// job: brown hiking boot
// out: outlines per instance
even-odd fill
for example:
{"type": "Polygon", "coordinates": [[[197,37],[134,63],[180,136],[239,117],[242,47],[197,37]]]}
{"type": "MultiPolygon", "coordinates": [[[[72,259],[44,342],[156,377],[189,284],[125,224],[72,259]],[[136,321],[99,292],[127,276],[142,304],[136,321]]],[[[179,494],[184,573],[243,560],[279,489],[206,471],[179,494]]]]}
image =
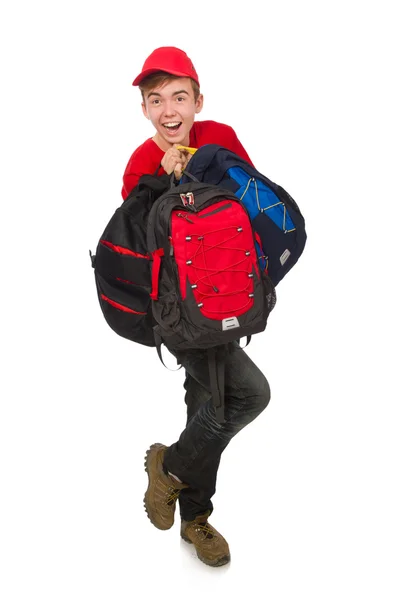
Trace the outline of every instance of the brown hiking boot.
{"type": "Polygon", "coordinates": [[[149,482],[147,490],[144,497],[144,503],[146,511],[151,522],[154,526],[162,530],[166,530],[171,528],[174,522],[174,517],[176,502],[181,490],[189,485],[181,483],[163,471],[163,465],[164,453],[167,447],[159,443],[151,445],[146,453],[145,462],[145,469],[148,474],[149,482]]]}
{"type": "Polygon", "coordinates": [[[201,561],[210,566],[221,566],[227,564],[230,560],[230,552],[228,544],[221,534],[206,521],[210,513],[208,512],[203,515],[197,517],[192,521],[188,521],[182,520],[181,527],[181,537],[189,543],[193,543],[196,549],[197,555],[201,561]]]}

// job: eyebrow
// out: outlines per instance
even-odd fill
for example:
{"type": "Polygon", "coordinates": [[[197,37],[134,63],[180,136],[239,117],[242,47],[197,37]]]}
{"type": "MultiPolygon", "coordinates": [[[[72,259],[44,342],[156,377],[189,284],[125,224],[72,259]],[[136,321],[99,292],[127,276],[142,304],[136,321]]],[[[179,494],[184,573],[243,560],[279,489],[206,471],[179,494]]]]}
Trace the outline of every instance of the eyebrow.
{"type": "MultiPolygon", "coordinates": [[[[189,95],[189,93],[185,90],[182,89],[182,90],[177,91],[172,94],[172,96],[174,96],[178,95],[182,93],[189,95]]],[[[156,92],[150,92],[147,97],[148,98],[151,96],[156,96],[161,97],[161,94],[156,92]]]]}

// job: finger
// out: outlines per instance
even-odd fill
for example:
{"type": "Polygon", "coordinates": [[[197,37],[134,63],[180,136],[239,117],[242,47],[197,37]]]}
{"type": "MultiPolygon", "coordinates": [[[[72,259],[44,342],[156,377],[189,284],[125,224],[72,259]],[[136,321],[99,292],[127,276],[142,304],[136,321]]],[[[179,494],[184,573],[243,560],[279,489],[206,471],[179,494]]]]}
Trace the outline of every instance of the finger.
{"type": "Polygon", "coordinates": [[[185,157],[190,156],[191,156],[189,152],[188,151],[184,149],[181,149],[177,151],[181,154],[181,156],[185,157]]]}
{"type": "Polygon", "coordinates": [[[163,162],[162,165],[167,174],[171,174],[174,170],[178,162],[176,159],[171,159],[163,162]]]}
{"type": "Polygon", "coordinates": [[[181,153],[177,150],[172,147],[173,148],[168,149],[164,155],[164,159],[167,160],[172,159],[177,160],[181,160],[181,153]]]}
{"type": "Polygon", "coordinates": [[[183,167],[181,163],[177,163],[175,167],[174,172],[176,179],[179,180],[182,176],[182,169],[183,167]]]}

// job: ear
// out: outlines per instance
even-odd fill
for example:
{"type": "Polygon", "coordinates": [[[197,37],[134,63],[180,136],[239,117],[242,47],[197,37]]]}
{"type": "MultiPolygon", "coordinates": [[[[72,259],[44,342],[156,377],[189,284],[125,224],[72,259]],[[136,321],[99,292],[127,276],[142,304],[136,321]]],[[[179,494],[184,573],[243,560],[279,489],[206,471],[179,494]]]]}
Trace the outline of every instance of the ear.
{"type": "Polygon", "coordinates": [[[203,107],[204,99],[203,94],[200,94],[196,102],[196,107],[195,111],[197,114],[200,113],[203,107]]]}
{"type": "Polygon", "coordinates": [[[148,115],[145,103],[146,102],[142,102],[141,105],[144,116],[148,119],[150,119],[149,115],[148,115]]]}

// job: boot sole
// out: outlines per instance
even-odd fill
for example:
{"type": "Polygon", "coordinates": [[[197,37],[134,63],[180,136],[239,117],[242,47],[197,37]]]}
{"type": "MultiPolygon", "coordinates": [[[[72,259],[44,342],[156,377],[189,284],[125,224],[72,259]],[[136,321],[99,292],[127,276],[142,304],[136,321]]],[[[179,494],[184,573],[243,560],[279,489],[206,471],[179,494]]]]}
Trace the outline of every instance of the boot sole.
{"type": "MultiPolygon", "coordinates": [[[[196,548],[197,557],[205,564],[209,566],[217,567],[222,566],[230,562],[230,555],[226,555],[212,561],[208,559],[206,559],[196,548]]],[[[185,541],[190,544],[194,543],[188,538],[182,534],[181,533],[181,538],[185,541]]]]}
{"type": "Polygon", "coordinates": [[[164,444],[156,443],[151,445],[145,456],[144,466],[149,478],[148,488],[147,489],[144,496],[144,504],[145,510],[150,521],[155,527],[161,530],[167,530],[172,527],[173,523],[168,526],[164,526],[164,524],[159,522],[155,520],[155,511],[151,511],[149,500],[149,491],[151,484],[150,470],[153,463],[155,459],[152,455],[156,456],[153,451],[164,446],[162,445],[164,444]]]}

